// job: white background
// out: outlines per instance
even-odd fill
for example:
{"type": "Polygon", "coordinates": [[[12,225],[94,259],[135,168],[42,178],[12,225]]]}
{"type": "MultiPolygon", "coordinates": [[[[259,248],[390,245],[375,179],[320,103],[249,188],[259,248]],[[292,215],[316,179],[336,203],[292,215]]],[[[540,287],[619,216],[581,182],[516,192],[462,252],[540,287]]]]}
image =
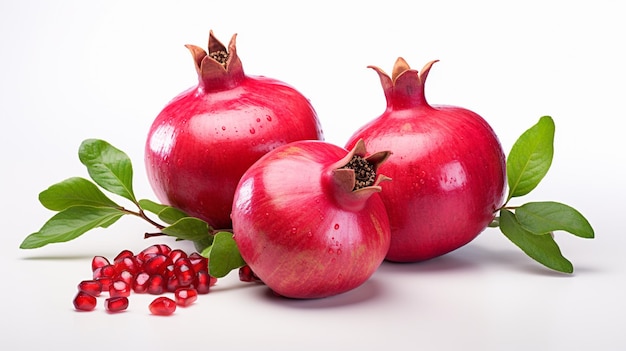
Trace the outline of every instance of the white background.
{"type": "MultiPolygon", "coordinates": [[[[373,349],[476,350],[616,350],[625,348],[626,278],[622,200],[625,194],[624,99],[625,94],[624,13],[619,1],[523,1],[511,6],[497,1],[360,1],[356,2],[198,1],[1,1],[0,20],[1,212],[0,344],[16,349],[49,348],[107,350],[114,348],[170,349],[178,346],[217,350],[373,349]],[[385,101],[376,75],[367,65],[377,65],[389,72],[398,55],[419,70],[428,60],[439,59],[429,76],[426,93],[430,103],[459,105],[481,114],[497,132],[507,153],[515,139],[543,115],[552,115],[557,126],[553,167],[542,183],[526,200],[558,200],[579,209],[596,229],[596,239],[588,240],[557,232],[557,243],[576,268],[573,276],[550,272],[527,257],[495,229],[487,229],[475,241],[452,253],[427,262],[402,265],[385,263],[366,284],[348,293],[323,300],[297,301],[274,298],[264,286],[241,284],[234,273],[219,282],[212,292],[169,318],[150,316],[146,307],[152,296],[131,295],[131,307],[124,314],[106,314],[101,303],[93,313],[75,313],[71,302],[79,281],[90,277],[89,261],[93,255],[113,256],[122,249],[139,250],[156,241],[144,241],[141,233],[153,229],[139,219],[125,218],[107,230],[89,232],[77,240],[30,251],[17,249],[24,237],[37,230],[53,214],[37,203],[38,192],[69,176],[87,176],[76,155],[82,139],[103,138],[128,153],[135,165],[135,190],[139,198],[153,198],[143,167],[143,143],[152,120],[170,99],[197,82],[187,43],[205,46],[210,28],[225,43],[238,32],[238,49],[247,74],[271,76],[291,84],[309,98],[317,109],[328,142],[342,145],[357,127],[382,113],[385,101]]],[[[190,250],[188,244],[165,241],[190,250]]]]}

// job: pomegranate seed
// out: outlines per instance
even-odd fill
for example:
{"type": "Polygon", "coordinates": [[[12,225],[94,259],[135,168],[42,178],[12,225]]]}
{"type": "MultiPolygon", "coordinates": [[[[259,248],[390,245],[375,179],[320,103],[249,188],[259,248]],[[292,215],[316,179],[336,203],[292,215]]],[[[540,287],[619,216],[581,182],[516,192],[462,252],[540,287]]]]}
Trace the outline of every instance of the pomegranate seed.
{"type": "Polygon", "coordinates": [[[132,251],[125,249],[127,250],[123,250],[114,258],[113,263],[115,263],[125,258],[130,258],[134,257],[134,255],[132,251]]]}
{"type": "Polygon", "coordinates": [[[96,280],[82,280],[78,285],[78,290],[89,294],[96,297],[99,296],[102,292],[102,283],[96,280]]]}
{"type": "Polygon", "coordinates": [[[102,291],[108,291],[113,282],[114,279],[113,278],[105,277],[99,277],[101,278],[96,278],[97,281],[101,283],[102,287],[102,291]]]}
{"type": "Polygon", "coordinates": [[[135,293],[146,293],[147,291],[148,286],[150,277],[150,275],[144,272],[140,272],[142,273],[137,274],[134,279],[132,284],[132,288],[135,293]]]}
{"type": "Polygon", "coordinates": [[[239,277],[240,281],[245,282],[260,282],[260,279],[256,275],[251,269],[249,266],[245,265],[246,266],[242,266],[239,270],[239,277]]]}
{"type": "Polygon", "coordinates": [[[75,297],[73,301],[74,306],[76,310],[83,311],[91,311],[95,309],[97,301],[96,297],[80,290],[75,297]]]}
{"type": "Polygon", "coordinates": [[[186,307],[192,304],[197,300],[198,294],[197,290],[193,288],[180,288],[175,291],[175,298],[177,305],[186,307]]]}
{"type": "Polygon", "coordinates": [[[128,298],[124,296],[119,296],[115,297],[111,297],[106,299],[105,302],[105,307],[107,311],[112,312],[119,312],[127,309],[129,302],[128,298]]]}
{"type": "Polygon", "coordinates": [[[197,290],[198,294],[205,294],[209,293],[209,290],[211,286],[215,284],[216,280],[216,278],[210,276],[207,272],[202,271],[197,273],[196,278],[194,282],[193,287],[197,290]]]}
{"type": "Polygon", "coordinates": [[[188,257],[186,253],[183,250],[179,249],[175,249],[173,250],[172,250],[168,256],[169,256],[171,260],[175,263],[178,259],[182,258],[186,258],[188,257]]]}
{"type": "Polygon", "coordinates": [[[142,269],[141,268],[138,261],[135,257],[121,257],[123,258],[116,259],[114,263],[114,268],[115,266],[116,271],[120,272],[124,270],[126,270],[134,274],[140,271],[142,269]]]}
{"type": "Polygon", "coordinates": [[[140,252],[137,256],[139,259],[145,262],[146,261],[145,256],[150,256],[150,257],[156,254],[166,255],[167,256],[171,252],[171,248],[168,246],[164,244],[156,244],[148,247],[140,252]]]}
{"type": "Polygon", "coordinates": [[[179,288],[181,288],[180,284],[177,277],[176,276],[172,276],[167,279],[166,290],[169,292],[174,292],[179,288]]]}
{"type": "Polygon", "coordinates": [[[149,308],[150,312],[155,315],[160,315],[165,316],[170,315],[174,313],[176,309],[176,302],[168,297],[158,297],[150,303],[149,308]]]}
{"type": "Polygon", "coordinates": [[[196,274],[189,259],[184,259],[178,260],[174,267],[174,271],[177,278],[181,287],[185,287],[191,285],[194,281],[196,274]]]}
{"type": "Polygon", "coordinates": [[[93,277],[94,279],[103,278],[114,278],[117,273],[114,266],[109,264],[101,267],[96,268],[93,272],[93,277]]]}
{"type": "Polygon", "coordinates": [[[121,280],[125,281],[129,286],[131,286],[134,280],[134,274],[126,270],[122,270],[118,275],[118,278],[121,280]]]}
{"type": "Polygon", "coordinates": [[[165,280],[164,280],[163,276],[162,276],[158,274],[153,274],[155,275],[151,275],[148,281],[147,287],[147,291],[149,294],[158,295],[162,294],[164,291],[166,284],[165,280]]]}
{"type": "Polygon", "coordinates": [[[109,293],[110,297],[126,297],[130,296],[131,290],[131,288],[129,284],[122,280],[116,280],[110,285],[109,289],[109,293]]]}
{"type": "Polygon", "coordinates": [[[164,274],[166,267],[170,264],[169,257],[161,254],[158,254],[145,261],[142,267],[145,272],[151,275],[156,274],[164,274]]]}
{"type": "Polygon", "coordinates": [[[96,270],[98,268],[106,265],[110,265],[110,263],[106,257],[102,256],[94,256],[92,260],[91,267],[92,265],[92,272],[96,270]]]}
{"type": "Polygon", "coordinates": [[[205,257],[196,252],[194,252],[188,257],[193,267],[195,272],[206,271],[208,272],[208,258],[205,257]]]}

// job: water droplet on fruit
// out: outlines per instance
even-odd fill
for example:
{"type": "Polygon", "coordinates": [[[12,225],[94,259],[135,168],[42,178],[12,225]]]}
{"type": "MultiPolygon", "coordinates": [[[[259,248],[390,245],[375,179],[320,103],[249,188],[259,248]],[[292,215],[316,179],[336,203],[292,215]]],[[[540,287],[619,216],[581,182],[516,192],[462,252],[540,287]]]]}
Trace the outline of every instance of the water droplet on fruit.
{"type": "Polygon", "coordinates": [[[269,115],[266,116],[267,121],[271,122],[272,121],[272,117],[269,115]]]}
{"type": "Polygon", "coordinates": [[[250,128],[249,132],[251,133],[249,134],[255,134],[256,130],[254,128],[250,128]]]}
{"type": "Polygon", "coordinates": [[[334,227],[335,230],[338,230],[340,226],[339,224],[335,224],[334,227]]]}
{"type": "Polygon", "coordinates": [[[222,126],[221,128],[224,132],[226,130],[226,126],[222,126]]]}
{"type": "Polygon", "coordinates": [[[335,251],[331,248],[329,248],[328,251],[329,254],[333,254],[334,252],[335,251]]]}
{"type": "Polygon", "coordinates": [[[297,228],[296,227],[292,227],[291,229],[291,233],[294,234],[298,233],[297,232],[297,228]]]}
{"type": "Polygon", "coordinates": [[[261,121],[261,119],[260,118],[256,118],[256,121],[257,123],[261,121]]]}
{"type": "Polygon", "coordinates": [[[339,255],[343,252],[342,251],[341,249],[337,249],[337,255],[339,255]]]}
{"type": "Polygon", "coordinates": [[[311,238],[313,235],[311,231],[308,231],[307,233],[307,237],[311,238]]]}

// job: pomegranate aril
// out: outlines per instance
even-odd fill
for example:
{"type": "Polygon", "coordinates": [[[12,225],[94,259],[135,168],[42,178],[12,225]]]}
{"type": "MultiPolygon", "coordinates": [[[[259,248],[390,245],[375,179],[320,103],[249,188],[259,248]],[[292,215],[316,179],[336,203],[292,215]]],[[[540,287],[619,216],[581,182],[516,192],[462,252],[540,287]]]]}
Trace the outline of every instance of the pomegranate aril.
{"type": "Polygon", "coordinates": [[[192,288],[180,288],[175,291],[175,300],[177,305],[185,307],[191,305],[196,301],[198,297],[198,293],[196,289],[192,288]]]}
{"type": "Polygon", "coordinates": [[[167,266],[171,263],[168,256],[161,254],[157,254],[143,263],[142,267],[145,272],[151,275],[156,274],[164,274],[167,266]]]}
{"type": "Polygon", "coordinates": [[[93,272],[98,268],[108,265],[110,265],[110,263],[108,259],[106,257],[102,256],[94,256],[91,263],[92,271],[93,272]]]}
{"type": "Polygon", "coordinates": [[[196,252],[195,252],[191,254],[190,254],[188,258],[191,263],[193,267],[195,272],[206,271],[208,272],[208,258],[205,257],[196,252]]]}
{"type": "Polygon", "coordinates": [[[182,258],[187,258],[188,256],[183,250],[179,249],[174,249],[168,255],[172,261],[172,262],[176,263],[177,261],[178,260],[182,258]]]}
{"type": "Polygon", "coordinates": [[[115,263],[125,258],[130,258],[134,257],[133,251],[125,249],[127,250],[123,250],[114,258],[113,262],[115,263]]]}
{"type": "Polygon", "coordinates": [[[96,297],[99,296],[102,292],[102,283],[96,280],[82,280],[78,285],[78,290],[89,294],[96,297]]]}
{"type": "Polygon", "coordinates": [[[103,278],[113,278],[115,277],[117,273],[114,266],[109,264],[96,268],[93,272],[93,277],[94,279],[103,278]]]}
{"type": "Polygon", "coordinates": [[[109,293],[110,297],[126,297],[130,296],[131,290],[131,288],[129,284],[122,280],[116,280],[110,285],[109,289],[109,293]]]}
{"type": "Polygon", "coordinates": [[[210,276],[207,272],[201,271],[196,274],[196,278],[193,284],[193,286],[199,294],[208,294],[211,286],[214,285],[217,280],[216,278],[210,276]]]}
{"type": "Polygon", "coordinates": [[[141,251],[137,256],[137,257],[144,262],[148,260],[144,258],[147,256],[152,256],[158,254],[164,255],[168,256],[172,249],[168,246],[164,244],[156,244],[148,247],[141,251]]]}
{"type": "Polygon", "coordinates": [[[117,277],[119,280],[123,280],[125,282],[130,286],[131,286],[134,280],[134,274],[126,270],[122,270],[117,276],[117,277]]]}
{"type": "Polygon", "coordinates": [[[140,271],[141,267],[137,259],[133,256],[134,257],[123,257],[114,261],[114,266],[117,272],[122,272],[120,271],[126,270],[134,274],[140,271]]]}
{"type": "Polygon", "coordinates": [[[165,289],[166,285],[166,282],[162,276],[158,274],[153,274],[155,275],[151,275],[148,281],[147,288],[147,293],[155,295],[159,295],[163,293],[165,289]]]}
{"type": "Polygon", "coordinates": [[[166,290],[169,292],[174,292],[181,287],[177,277],[176,276],[172,276],[167,279],[166,290]]]}
{"type": "Polygon", "coordinates": [[[96,297],[80,290],[75,297],[73,301],[74,306],[76,310],[83,311],[91,311],[95,309],[97,302],[96,297]]]}
{"type": "Polygon", "coordinates": [[[127,309],[129,302],[128,298],[124,296],[119,296],[115,297],[111,297],[106,299],[105,302],[105,307],[107,311],[112,312],[119,312],[127,309]]]}
{"type": "Polygon", "coordinates": [[[132,288],[135,293],[146,293],[148,288],[149,283],[150,275],[144,272],[140,272],[142,273],[139,273],[135,276],[132,284],[132,288]]]}
{"type": "Polygon", "coordinates": [[[97,281],[101,283],[102,287],[102,291],[107,291],[111,288],[110,287],[114,280],[113,278],[105,277],[99,277],[101,278],[96,278],[97,281]]]}
{"type": "Polygon", "coordinates": [[[243,265],[239,270],[239,277],[240,281],[245,282],[260,282],[260,280],[258,277],[251,269],[248,265],[243,265]]]}
{"type": "Polygon", "coordinates": [[[149,308],[150,312],[155,315],[160,315],[165,316],[170,315],[174,313],[176,309],[176,302],[168,297],[158,297],[150,303],[149,308]]]}
{"type": "Polygon", "coordinates": [[[175,263],[174,272],[178,280],[181,287],[185,287],[191,285],[196,277],[196,272],[193,268],[191,263],[189,259],[184,258],[179,260],[175,263]]]}

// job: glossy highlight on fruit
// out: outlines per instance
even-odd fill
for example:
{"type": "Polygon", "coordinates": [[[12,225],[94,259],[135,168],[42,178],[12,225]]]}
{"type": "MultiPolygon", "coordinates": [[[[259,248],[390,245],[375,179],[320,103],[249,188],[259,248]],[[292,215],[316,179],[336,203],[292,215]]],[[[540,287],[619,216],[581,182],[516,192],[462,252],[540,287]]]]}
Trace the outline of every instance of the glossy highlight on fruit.
{"type": "Polygon", "coordinates": [[[394,179],[381,194],[389,215],[392,236],[387,261],[409,262],[425,260],[445,254],[468,243],[487,227],[494,217],[494,212],[502,205],[505,191],[505,156],[497,136],[487,122],[479,115],[465,108],[446,105],[430,105],[425,98],[424,85],[431,67],[436,61],[428,62],[420,72],[410,68],[403,58],[397,58],[391,77],[378,67],[370,66],[378,73],[387,103],[386,110],[379,116],[355,132],[345,145],[348,149],[361,140],[365,140],[367,148],[373,150],[391,150],[394,154],[381,166],[380,171],[394,179]]]}
{"type": "MultiPolygon", "coordinates": [[[[210,31],[207,51],[195,45],[186,45],[192,55],[198,77],[198,84],[180,94],[167,104],[155,119],[149,131],[145,147],[145,163],[150,184],[160,201],[206,221],[215,229],[231,228],[230,214],[234,192],[240,178],[249,166],[270,150],[296,140],[323,140],[323,134],[316,112],[308,100],[298,91],[284,82],[267,77],[246,75],[237,53],[234,34],[227,48],[210,31]]],[[[269,49],[265,54],[275,54],[269,49]]]]}
{"type": "Polygon", "coordinates": [[[350,151],[322,141],[297,141],[271,151],[254,164],[243,176],[236,191],[232,214],[234,237],[242,257],[249,266],[240,268],[240,279],[244,281],[260,280],[279,295],[292,298],[322,298],[349,291],[363,284],[381,264],[389,247],[390,237],[388,218],[379,194],[383,190],[380,183],[389,178],[377,173],[378,167],[389,155],[385,150],[366,157],[364,143],[359,143],[350,151]]]}

